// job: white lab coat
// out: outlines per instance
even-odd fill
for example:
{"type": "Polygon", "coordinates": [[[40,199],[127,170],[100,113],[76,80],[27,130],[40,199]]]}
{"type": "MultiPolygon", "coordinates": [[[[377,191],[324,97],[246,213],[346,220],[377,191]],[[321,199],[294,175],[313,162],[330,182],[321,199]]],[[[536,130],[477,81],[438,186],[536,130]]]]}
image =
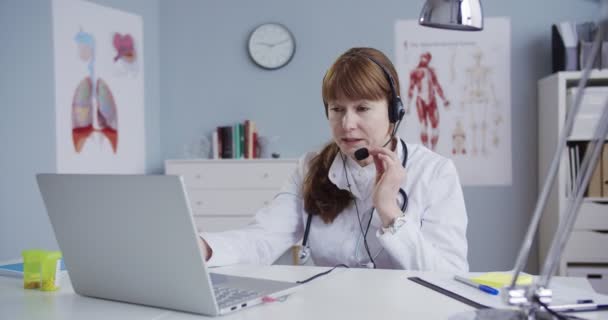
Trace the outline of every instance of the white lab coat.
{"type": "MultiPolygon", "coordinates": [[[[406,167],[407,177],[402,187],[409,197],[409,203],[406,212],[407,222],[394,234],[380,231],[382,226],[377,213],[373,214],[367,240],[371,253],[378,268],[456,272],[468,272],[466,231],[467,216],[461,187],[455,166],[452,161],[435,153],[420,145],[407,144],[408,156],[406,167]]],[[[310,161],[316,153],[307,153],[300,160],[296,169],[271,203],[257,212],[253,222],[243,229],[216,233],[200,233],[214,251],[208,263],[212,266],[236,264],[270,264],[290,247],[302,240],[307,214],[303,208],[302,185],[310,161]]],[[[316,265],[331,266],[343,263],[351,267],[364,266],[370,261],[364,247],[356,210],[361,215],[361,225],[365,231],[373,205],[371,196],[375,179],[375,168],[373,163],[361,168],[357,162],[347,157],[346,166],[352,192],[357,202],[357,207],[351,205],[338,215],[332,223],[326,224],[318,217],[313,217],[309,237],[312,258],[316,265]]],[[[341,189],[348,190],[342,158],[338,153],[328,173],[330,180],[341,189]]],[[[402,145],[397,143],[399,159],[403,159],[402,145]]],[[[401,196],[396,199],[401,204],[401,196]]]]}

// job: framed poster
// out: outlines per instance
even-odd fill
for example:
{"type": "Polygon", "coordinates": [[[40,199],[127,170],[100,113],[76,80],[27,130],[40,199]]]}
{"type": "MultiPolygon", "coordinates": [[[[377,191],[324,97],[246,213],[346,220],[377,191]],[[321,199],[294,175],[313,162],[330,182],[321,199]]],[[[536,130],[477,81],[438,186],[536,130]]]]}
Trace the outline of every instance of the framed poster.
{"type": "Polygon", "coordinates": [[[143,20],[139,16],[83,1],[69,0],[53,0],[53,24],[56,130],[57,171],[61,173],[145,173],[144,97],[143,66],[143,20]]]}
{"type": "Polygon", "coordinates": [[[398,134],[408,142],[421,144],[432,150],[453,160],[458,170],[463,185],[510,185],[512,181],[511,144],[510,55],[510,21],[506,18],[485,18],[484,30],[479,32],[462,32],[422,27],[417,20],[398,21],[395,27],[396,67],[399,74],[401,95],[407,112],[398,134]]]}

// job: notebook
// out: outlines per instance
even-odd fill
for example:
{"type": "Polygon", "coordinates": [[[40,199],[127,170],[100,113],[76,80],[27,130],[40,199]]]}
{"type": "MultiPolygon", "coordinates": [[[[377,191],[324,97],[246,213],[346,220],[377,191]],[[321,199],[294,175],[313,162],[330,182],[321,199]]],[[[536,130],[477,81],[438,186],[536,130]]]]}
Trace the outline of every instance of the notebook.
{"type": "MultiPolygon", "coordinates": [[[[22,278],[23,276],[23,263],[20,259],[16,259],[10,261],[0,262],[0,276],[4,276],[22,278]]],[[[61,259],[60,270],[62,271],[66,271],[65,265],[61,259]]]]}

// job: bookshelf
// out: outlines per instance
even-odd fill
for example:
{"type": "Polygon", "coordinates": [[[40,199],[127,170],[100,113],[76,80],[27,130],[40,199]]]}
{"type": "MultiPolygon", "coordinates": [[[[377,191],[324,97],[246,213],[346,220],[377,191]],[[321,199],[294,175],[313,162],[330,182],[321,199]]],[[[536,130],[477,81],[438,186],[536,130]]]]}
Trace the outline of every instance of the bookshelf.
{"type": "MultiPolygon", "coordinates": [[[[608,293],[608,197],[603,197],[600,192],[599,196],[585,198],[578,215],[573,231],[561,257],[558,275],[581,276],[587,277],[596,290],[608,293]]],[[[569,88],[575,88],[579,83],[582,73],[577,71],[555,73],[538,81],[539,143],[539,191],[544,182],[557,145],[557,141],[565,123],[566,113],[570,104],[567,93],[569,88]]],[[[572,181],[570,162],[572,158],[571,148],[566,148],[561,157],[559,170],[542,217],[539,230],[539,260],[542,269],[550,245],[561,219],[561,215],[570,196],[572,181]]],[[[571,134],[568,139],[568,146],[582,145],[591,138],[601,111],[597,112],[583,106],[577,117],[571,134]]],[[[587,87],[608,87],[608,71],[593,70],[587,87]]]]}

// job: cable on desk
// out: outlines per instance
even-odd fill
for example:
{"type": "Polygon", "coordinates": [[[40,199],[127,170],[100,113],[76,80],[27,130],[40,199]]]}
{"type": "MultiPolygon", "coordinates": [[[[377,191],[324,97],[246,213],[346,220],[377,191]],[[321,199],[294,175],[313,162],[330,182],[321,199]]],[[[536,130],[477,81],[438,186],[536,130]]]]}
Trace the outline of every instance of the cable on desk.
{"type": "Polygon", "coordinates": [[[546,304],[541,301],[537,295],[534,295],[534,300],[548,312],[553,316],[558,319],[561,320],[565,320],[584,319],[579,317],[568,315],[566,315],[562,313],[557,312],[553,310],[546,304]]]}
{"type": "Polygon", "coordinates": [[[349,268],[347,265],[343,264],[339,264],[335,266],[328,270],[317,274],[311,277],[304,280],[296,281],[296,283],[301,284],[303,284],[311,281],[317,278],[328,274],[334,270],[335,269],[339,267],[349,268]]]}

